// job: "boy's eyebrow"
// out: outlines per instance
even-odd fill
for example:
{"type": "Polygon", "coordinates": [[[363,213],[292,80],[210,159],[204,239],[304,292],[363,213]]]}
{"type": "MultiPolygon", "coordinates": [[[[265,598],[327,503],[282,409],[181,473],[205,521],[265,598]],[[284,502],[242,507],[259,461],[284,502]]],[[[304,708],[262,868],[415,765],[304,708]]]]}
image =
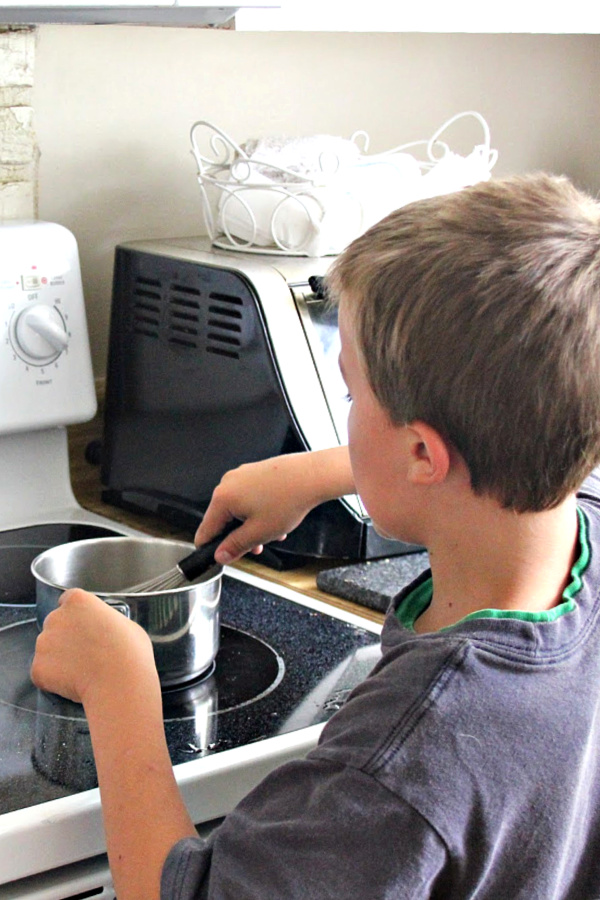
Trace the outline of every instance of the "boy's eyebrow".
{"type": "Polygon", "coordinates": [[[338,355],[338,366],[340,370],[343,379],[347,384],[346,380],[343,363],[342,360],[342,356],[341,351],[338,355]]]}

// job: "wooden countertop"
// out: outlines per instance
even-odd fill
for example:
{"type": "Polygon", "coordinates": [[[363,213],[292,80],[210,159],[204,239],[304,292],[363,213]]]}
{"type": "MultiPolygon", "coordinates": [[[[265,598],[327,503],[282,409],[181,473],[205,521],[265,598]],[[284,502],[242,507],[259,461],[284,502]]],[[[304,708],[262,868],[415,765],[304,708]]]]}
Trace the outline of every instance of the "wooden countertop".
{"type": "MultiPolygon", "coordinates": [[[[101,498],[100,467],[87,462],[84,454],[89,441],[102,438],[102,409],[91,422],[68,427],[71,476],[73,490],[78,502],[86,509],[154,536],[190,541],[193,535],[151,515],[138,514],[104,503],[101,498]]],[[[280,572],[265,566],[253,559],[244,559],[234,566],[281,585],[295,589],[302,593],[378,623],[383,623],[383,614],[323,592],[317,588],[316,578],[319,571],[337,565],[333,559],[326,562],[316,560],[298,569],[280,572]]]]}

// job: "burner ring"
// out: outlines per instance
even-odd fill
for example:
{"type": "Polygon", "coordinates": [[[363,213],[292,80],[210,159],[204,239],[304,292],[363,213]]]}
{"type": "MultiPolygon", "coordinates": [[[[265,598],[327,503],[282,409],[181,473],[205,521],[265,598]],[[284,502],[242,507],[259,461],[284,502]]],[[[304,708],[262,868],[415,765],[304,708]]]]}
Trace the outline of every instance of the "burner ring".
{"type": "Polygon", "coordinates": [[[183,690],[192,689],[200,685],[214,674],[216,667],[216,662],[214,659],[204,671],[197,675],[177,683],[161,687],[161,691],[163,698],[183,690]]]}
{"type": "MultiPolygon", "coordinates": [[[[285,665],[280,655],[265,641],[241,630],[222,624],[220,647],[216,660],[208,671],[192,682],[170,688],[162,692],[164,722],[191,720],[197,718],[199,706],[206,706],[210,697],[211,715],[217,716],[256,702],[269,694],[280,684],[285,672],[285,665]]],[[[38,690],[31,682],[29,672],[39,632],[35,618],[0,628],[0,703],[30,712],[40,716],[76,721],[85,721],[85,714],[81,705],[48,692],[38,690]]]]}

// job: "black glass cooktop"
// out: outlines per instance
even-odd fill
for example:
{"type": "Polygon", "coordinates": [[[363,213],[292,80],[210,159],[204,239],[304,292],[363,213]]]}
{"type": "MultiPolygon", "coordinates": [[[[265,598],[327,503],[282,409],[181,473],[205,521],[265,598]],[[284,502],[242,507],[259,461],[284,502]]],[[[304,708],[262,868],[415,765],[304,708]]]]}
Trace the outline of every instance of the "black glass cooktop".
{"type": "MultiPolygon", "coordinates": [[[[165,729],[172,762],[176,764],[326,721],[346,698],[352,688],[367,675],[377,658],[378,636],[369,631],[225,575],[221,595],[221,641],[214,668],[196,683],[162,693],[165,729]]],[[[91,525],[39,525],[0,533],[0,814],[92,788],[97,785],[88,726],[81,706],[37,690],[30,681],[29,668],[38,631],[35,619],[35,583],[28,569],[33,558],[49,546],[92,537],[111,536],[118,533],[91,525]]]]}
{"type": "Polygon", "coordinates": [[[52,523],[0,532],[0,604],[23,605],[35,603],[35,581],[29,566],[35,557],[49,547],[80,540],[103,537],[119,536],[119,532],[93,525],[52,523]]]}

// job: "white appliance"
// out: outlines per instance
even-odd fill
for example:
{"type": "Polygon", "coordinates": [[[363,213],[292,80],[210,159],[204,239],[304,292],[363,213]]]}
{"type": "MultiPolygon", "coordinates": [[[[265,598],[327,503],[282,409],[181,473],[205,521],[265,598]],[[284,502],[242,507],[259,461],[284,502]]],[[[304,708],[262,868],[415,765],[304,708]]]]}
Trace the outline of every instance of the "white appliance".
{"type": "MultiPolygon", "coordinates": [[[[87,741],[89,736],[81,707],[35,691],[27,675],[35,638],[34,600],[27,582],[29,559],[66,528],[73,539],[90,529],[106,534],[137,532],[81,508],[74,497],[70,481],[66,425],[93,417],[96,407],[76,241],[62,226],[43,222],[15,222],[0,224],[0,319],[3,328],[0,358],[0,635],[0,900],[67,900],[90,897],[115,900],[106,860],[99,795],[87,741]]],[[[379,626],[253,576],[226,569],[223,592],[223,617],[230,640],[256,644],[267,662],[255,668],[275,671],[266,688],[234,700],[218,656],[215,679],[165,698],[165,726],[179,786],[198,829],[208,830],[271,770],[284,761],[304,754],[315,744],[325,722],[379,657],[379,626]],[[254,608],[266,631],[254,632],[254,608]],[[301,664],[309,664],[310,678],[298,671],[301,664]],[[251,729],[235,742],[241,724],[251,729]],[[302,650],[304,633],[308,650],[302,650]]]]}

